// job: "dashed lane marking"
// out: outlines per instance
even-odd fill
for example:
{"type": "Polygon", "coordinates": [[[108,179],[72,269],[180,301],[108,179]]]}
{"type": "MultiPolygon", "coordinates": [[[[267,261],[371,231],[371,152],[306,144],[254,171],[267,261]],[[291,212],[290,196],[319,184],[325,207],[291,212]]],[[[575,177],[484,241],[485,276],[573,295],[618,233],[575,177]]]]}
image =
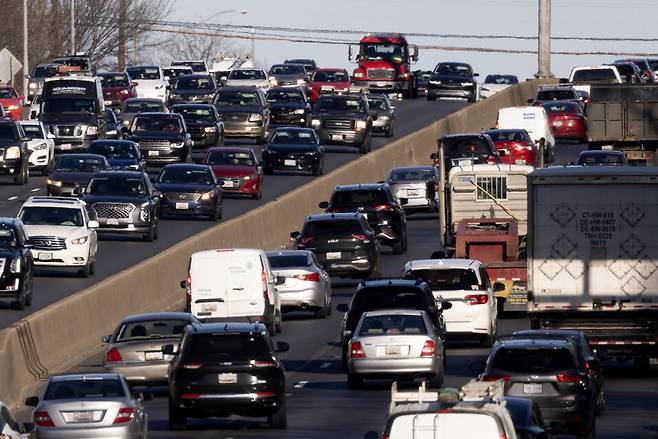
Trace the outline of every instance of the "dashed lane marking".
{"type": "Polygon", "coordinates": [[[309,382],[307,381],[300,381],[294,385],[294,388],[301,388],[309,382]]]}
{"type": "Polygon", "coordinates": [[[323,363],[320,367],[321,369],[325,369],[331,366],[331,363],[330,362],[327,362],[323,363]]]}
{"type": "Polygon", "coordinates": [[[31,192],[36,192],[42,189],[40,188],[35,188],[30,191],[31,192]]]}
{"type": "Polygon", "coordinates": [[[19,196],[11,196],[13,197],[9,197],[8,200],[9,201],[13,201],[19,198],[17,197],[19,196]]]}

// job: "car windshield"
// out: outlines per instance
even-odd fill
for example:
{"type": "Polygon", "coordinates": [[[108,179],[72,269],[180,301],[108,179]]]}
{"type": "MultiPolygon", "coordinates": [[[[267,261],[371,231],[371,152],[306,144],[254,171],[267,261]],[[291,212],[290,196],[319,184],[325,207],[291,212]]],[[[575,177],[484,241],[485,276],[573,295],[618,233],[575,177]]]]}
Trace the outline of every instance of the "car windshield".
{"type": "Polygon", "coordinates": [[[585,154],[585,153],[580,155],[578,162],[579,165],[588,166],[620,166],[625,164],[624,158],[622,154],[603,154],[603,153],[585,154]]]}
{"type": "Polygon", "coordinates": [[[440,75],[446,75],[466,77],[472,77],[472,71],[470,66],[463,64],[444,63],[440,63],[435,67],[434,73],[440,75]]]}
{"type": "Polygon", "coordinates": [[[523,130],[494,130],[486,132],[491,137],[494,142],[522,142],[531,143],[531,140],[527,131],[523,130]]]}
{"type": "Polygon", "coordinates": [[[192,74],[193,70],[189,67],[185,68],[180,68],[183,66],[178,66],[180,67],[172,68],[164,68],[163,70],[163,74],[168,77],[173,78],[183,75],[188,74],[192,74]]]}
{"type": "Polygon", "coordinates": [[[176,117],[146,116],[138,116],[134,119],[132,132],[136,133],[143,132],[157,132],[174,133],[179,134],[183,132],[180,120],[176,117]]]}
{"type": "Polygon", "coordinates": [[[71,155],[64,155],[59,158],[55,166],[55,171],[62,172],[77,172],[94,173],[105,169],[106,167],[104,159],[93,157],[80,157],[73,154],[71,155]]]}
{"type": "Polygon", "coordinates": [[[189,75],[185,75],[179,77],[176,81],[173,87],[176,90],[211,90],[213,86],[211,79],[208,77],[197,77],[189,75]]]}
{"type": "Polygon", "coordinates": [[[570,352],[564,348],[534,348],[529,346],[522,348],[502,348],[497,350],[490,361],[490,368],[513,373],[524,374],[540,374],[557,372],[575,368],[574,360],[570,352]]]}
{"type": "Polygon", "coordinates": [[[117,177],[100,177],[94,178],[90,181],[87,193],[94,195],[130,195],[134,196],[141,195],[146,195],[146,187],[145,182],[141,179],[133,178],[117,177]]]}
{"type": "Polygon", "coordinates": [[[126,71],[129,75],[131,79],[140,80],[157,80],[161,79],[160,74],[160,69],[157,67],[133,67],[131,68],[127,68],[126,71]]]}
{"type": "Polygon", "coordinates": [[[269,73],[272,75],[305,75],[306,71],[303,65],[289,64],[284,64],[282,65],[276,65],[272,66],[269,73]]]}
{"type": "Polygon", "coordinates": [[[138,155],[135,146],[129,143],[111,143],[93,142],[89,148],[89,153],[102,155],[109,159],[137,159],[138,155]]]}
{"type": "Polygon", "coordinates": [[[278,269],[292,267],[306,267],[311,265],[310,259],[307,255],[303,254],[299,255],[273,255],[269,254],[267,255],[270,266],[274,269],[278,269]]]}
{"type": "Polygon", "coordinates": [[[159,102],[143,101],[131,101],[127,102],[123,112],[128,113],[151,112],[158,112],[164,110],[163,104],[159,102]]]}
{"type": "Polygon", "coordinates": [[[430,285],[433,290],[445,290],[449,291],[460,290],[466,290],[468,291],[480,289],[479,283],[475,272],[471,269],[420,269],[412,270],[408,275],[408,277],[426,282],[430,285]]]}
{"type": "Polygon", "coordinates": [[[29,138],[38,139],[44,139],[44,135],[39,125],[33,125],[21,124],[24,132],[29,138]]]}
{"type": "Polygon", "coordinates": [[[548,103],[541,105],[546,111],[548,113],[580,113],[580,107],[577,103],[565,102],[560,103],[548,103]]]}
{"type": "Polygon", "coordinates": [[[0,127],[0,139],[7,140],[17,140],[19,139],[17,130],[15,130],[13,125],[9,124],[1,124],[0,127]]]}
{"type": "Polygon", "coordinates": [[[557,100],[564,100],[573,99],[577,98],[575,91],[571,89],[565,90],[542,90],[538,91],[537,95],[536,100],[542,101],[557,100]]]}
{"type": "Polygon", "coordinates": [[[405,57],[405,53],[403,48],[400,44],[372,43],[361,43],[360,48],[359,59],[366,60],[383,60],[392,61],[396,63],[400,63],[404,61],[405,57]]]}
{"type": "Polygon", "coordinates": [[[617,82],[617,78],[612,68],[603,68],[601,69],[595,69],[577,70],[574,74],[571,82],[575,84],[581,83],[600,82],[617,82]]]}
{"type": "Polygon", "coordinates": [[[518,84],[518,77],[511,75],[488,75],[485,79],[484,84],[492,84],[507,85],[518,84]]]}
{"type": "Polygon", "coordinates": [[[90,377],[87,378],[51,381],[48,385],[43,400],[84,399],[107,398],[118,398],[125,397],[125,391],[121,381],[118,379],[98,378],[90,377]]]}
{"type": "Polygon", "coordinates": [[[179,338],[188,323],[186,320],[157,320],[141,321],[126,323],[122,325],[116,335],[115,342],[122,342],[147,339],[174,338],[179,338]]]}
{"type": "Polygon", "coordinates": [[[20,214],[19,217],[25,225],[48,225],[65,226],[80,227],[84,225],[82,213],[80,209],[76,208],[44,207],[30,206],[23,209],[20,214]]]}
{"type": "Polygon", "coordinates": [[[203,121],[214,122],[215,120],[213,109],[209,108],[185,107],[175,107],[171,110],[174,112],[182,115],[185,121],[203,121]]]}
{"type": "Polygon", "coordinates": [[[14,230],[10,226],[6,225],[0,225],[0,248],[12,248],[16,246],[16,236],[14,230]]]}
{"type": "Polygon", "coordinates": [[[234,151],[219,151],[215,150],[210,152],[206,161],[207,164],[212,165],[223,165],[246,166],[255,166],[255,162],[252,155],[248,152],[234,151]]]}
{"type": "Polygon", "coordinates": [[[223,359],[229,361],[246,361],[253,360],[257,358],[270,357],[272,349],[262,335],[253,333],[238,334],[227,333],[229,334],[211,334],[195,335],[189,338],[186,349],[190,358],[209,357],[213,357],[223,359]]]}
{"type": "Polygon", "coordinates": [[[171,184],[189,184],[210,185],[214,183],[212,172],[208,169],[188,169],[180,167],[169,167],[162,170],[157,182],[171,184]]]}
{"type": "Polygon", "coordinates": [[[368,205],[378,203],[387,203],[389,200],[386,191],[382,190],[350,190],[346,191],[336,191],[333,195],[331,202],[332,206],[355,206],[368,205]]]}
{"type": "Polygon", "coordinates": [[[299,103],[304,102],[304,96],[302,92],[298,90],[292,90],[274,89],[276,90],[271,90],[266,94],[268,102],[297,102],[299,103]]]}
{"type": "Polygon", "coordinates": [[[43,114],[94,114],[96,106],[94,100],[84,99],[47,99],[43,101],[43,114]]]}
{"type": "Polygon", "coordinates": [[[429,168],[401,168],[392,170],[389,176],[389,179],[394,182],[411,181],[426,181],[430,180],[435,177],[434,171],[429,168]]]}
{"type": "Polygon", "coordinates": [[[422,317],[417,315],[383,315],[381,316],[367,316],[364,320],[358,334],[359,336],[404,335],[416,335],[427,334],[427,329],[422,317]]]}
{"type": "Polygon", "coordinates": [[[6,87],[8,88],[2,87],[4,88],[0,88],[0,99],[15,99],[18,97],[14,89],[6,87]]]}
{"type": "Polygon", "coordinates": [[[347,73],[342,71],[316,71],[314,75],[312,80],[315,82],[326,82],[330,83],[337,82],[349,82],[349,77],[347,73]]]}
{"type": "Polygon", "coordinates": [[[381,98],[367,98],[370,109],[375,110],[388,111],[389,109],[386,100],[381,98]]]}
{"type": "Polygon", "coordinates": [[[456,138],[452,139],[444,139],[445,151],[445,156],[446,160],[465,158],[474,160],[474,164],[486,164],[489,156],[493,153],[488,143],[480,138],[456,138]]]}
{"type": "Polygon", "coordinates": [[[350,236],[356,234],[363,234],[365,231],[361,223],[355,219],[353,220],[314,221],[307,223],[304,228],[303,236],[307,237],[324,238],[330,238],[338,236],[350,236]]]}
{"type": "Polygon", "coordinates": [[[217,94],[215,104],[219,105],[236,106],[259,106],[260,102],[257,91],[231,90],[222,89],[217,94]]]}
{"type": "Polygon", "coordinates": [[[126,74],[103,74],[105,75],[100,75],[102,86],[107,87],[126,87],[130,85],[128,78],[126,74]]]}
{"type": "Polygon", "coordinates": [[[356,294],[353,300],[352,306],[358,310],[366,311],[388,309],[423,309],[423,304],[420,297],[418,288],[397,287],[393,288],[383,288],[371,287],[356,294]]]}
{"type": "Polygon", "coordinates": [[[243,70],[237,69],[239,70],[233,70],[229,75],[228,79],[239,80],[262,80],[266,79],[266,74],[261,70],[256,69],[252,70],[243,70]]]}
{"type": "Polygon", "coordinates": [[[270,141],[271,144],[316,144],[316,137],[312,131],[292,130],[277,130],[272,137],[270,141]]]}
{"type": "Polygon", "coordinates": [[[322,97],[317,101],[315,109],[318,111],[345,112],[360,113],[365,111],[364,101],[362,99],[333,96],[328,96],[326,97],[322,97]]]}
{"type": "Polygon", "coordinates": [[[195,72],[204,72],[206,69],[205,63],[200,61],[175,61],[170,65],[175,66],[186,66],[191,67],[191,69],[195,72]]]}

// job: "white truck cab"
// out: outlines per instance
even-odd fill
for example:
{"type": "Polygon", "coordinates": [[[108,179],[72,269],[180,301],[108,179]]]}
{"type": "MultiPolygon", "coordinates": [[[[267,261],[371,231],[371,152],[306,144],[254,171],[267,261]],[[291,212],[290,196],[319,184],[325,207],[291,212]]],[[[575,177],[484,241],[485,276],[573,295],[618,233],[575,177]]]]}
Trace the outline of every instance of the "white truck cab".
{"type": "Polygon", "coordinates": [[[616,66],[612,65],[595,65],[593,66],[584,66],[574,67],[571,71],[569,78],[569,82],[574,85],[572,86],[577,90],[585,91],[590,93],[590,83],[611,83],[620,84],[623,82],[620,74],[616,66]]]}

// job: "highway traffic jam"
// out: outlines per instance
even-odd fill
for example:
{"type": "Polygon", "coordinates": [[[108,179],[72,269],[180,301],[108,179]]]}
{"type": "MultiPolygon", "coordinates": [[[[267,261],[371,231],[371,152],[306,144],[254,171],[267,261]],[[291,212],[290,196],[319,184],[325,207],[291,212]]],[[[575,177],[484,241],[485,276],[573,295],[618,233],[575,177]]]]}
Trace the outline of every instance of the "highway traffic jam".
{"type": "MultiPolygon", "coordinates": [[[[103,356],[91,367],[49,377],[40,391],[23,401],[31,418],[21,426],[7,406],[0,406],[0,438],[295,437],[366,437],[371,439],[621,437],[619,430],[600,433],[609,411],[606,378],[609,365],[625,365],[624,374],[649,374],[658,363],[658,251],[654,232],[658,226],[655,108],[658,103],[658,59],[623,59],[605,65],[574,67],[569,78],[542,83],[525,106],[499,108],[495,126],[481,132],[452,132],[436,140],[435,152],[420,164],[394,167],[381,181],[351,181],[335,187],[315,213],[289,225],[290,241],[278,249],[212,248],[189,255],[188,275],[175,287],[185,299],[185,310],[126,315],[103,340],[103,356]],[[315,425],[295,433],[300,417],[315,425]],[[579,156],[562,159],[569,148],[579,156]]],[[[481,82],[469,63],[440,61],[432,71],[411,70],[420,53],[402,34],[367,34],[349,55],[356,69],[318,67],[313,59],[289,59],[263,70],[247,59],[175,60],[168,66],[134,64],[121,71],[98,71],[85,53],[59,57],[34,67],[26,96],[19,96],[11,84],[0,84],[0,176],[20,189],[41,174],[44,183],[21,201],[15,217],[0,218],[1,299],[17,312],[30,307],[49,286],[38,278],[63,277],[71,293],[81,289],[67,278],[96,276],[107,245],[127,254],[164,238],[175,228],[193,234],[227,218],[226,211],[240,204],[236,217],[262,204],[276,181],[290,181],[278,191],[286,193],[362,155],[381,148],[466,105],[477,105],[520,83],[514,74],[490,74],[481,82]],[[402,123],[420,112],[430,115],[415,126],[402,123]]]]}

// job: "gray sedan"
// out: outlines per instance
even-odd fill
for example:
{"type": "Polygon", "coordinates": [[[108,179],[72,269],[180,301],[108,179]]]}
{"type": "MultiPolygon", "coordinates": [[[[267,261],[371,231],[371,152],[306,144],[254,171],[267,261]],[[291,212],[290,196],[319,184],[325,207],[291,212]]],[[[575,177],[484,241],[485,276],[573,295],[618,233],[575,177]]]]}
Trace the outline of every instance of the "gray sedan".
{"type": "Polygon", "coordinates": [[[188,313],[176,312],[163,312],[134,315],[127,317],[118,325],[113,334],[103,337],[103,342],[107,343],[104,365],[105,371],[120,373],[133,385],[166,385],[168,381],[168,366],[172,356],[162,354],[162,346],[168,344],[178,344],[186,326],[200,323],[195,317],[188,313]]]}
{"type": "Polygon", "coordinates": [[[432,322],[424,311],[416,310],[388,310],[370,311],[363,314],[348,345],[347,354],[348,388],[359,388],[365,379],[410,378],[422,377],[428,379],[430,387],[441,387],[444,377],[445,347],[441,338],[435,331],[432,322]]]}
{"type": "Polygon", "coordinates": [[[117,374],[82,374],[53,376],[49,379],[41,399],[35,396],[27,398],[25,404],[34,408],[33,415],[37,436],[41,439],[95,438],[114,439],[144,439],[148,437],[148,420],[143,405],[144,396],[133,393],[122,376],[117,374]]]}

